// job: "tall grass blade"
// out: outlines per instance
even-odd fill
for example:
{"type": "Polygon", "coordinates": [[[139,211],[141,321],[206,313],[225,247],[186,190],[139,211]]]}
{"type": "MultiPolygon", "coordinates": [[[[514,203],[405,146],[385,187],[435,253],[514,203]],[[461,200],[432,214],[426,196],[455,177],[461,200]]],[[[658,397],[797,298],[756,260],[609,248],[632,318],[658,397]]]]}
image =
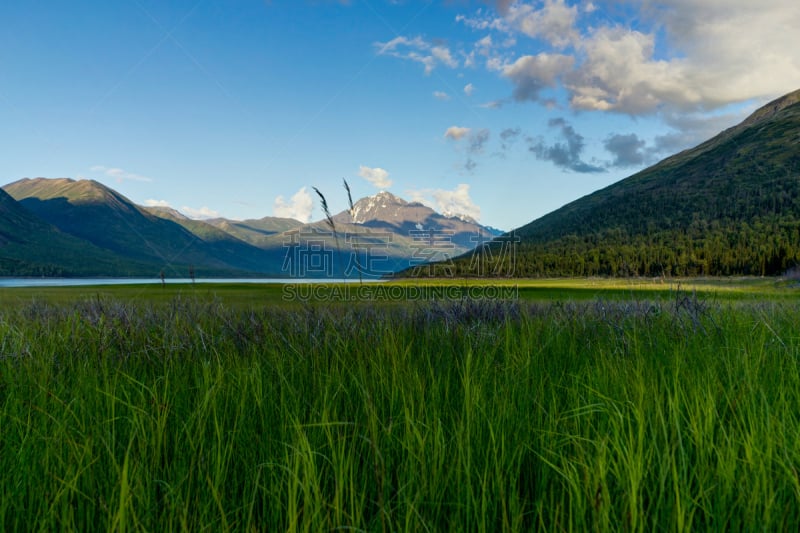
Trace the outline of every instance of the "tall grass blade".
{"type": "MultiPolygon", "coordinates": [[[[347,193],[349,209],[349,213],[353,224],[356,225],[355,214],[355,209],[350,187],[347,181],[343,178],[344,187],[347,193]]],[[[359,284],[363,286],[363,273],[362,275],[363,268],[360,262],[359,248],[356,245],[355,250],[355,260],[359,275],[359,284]]]]}

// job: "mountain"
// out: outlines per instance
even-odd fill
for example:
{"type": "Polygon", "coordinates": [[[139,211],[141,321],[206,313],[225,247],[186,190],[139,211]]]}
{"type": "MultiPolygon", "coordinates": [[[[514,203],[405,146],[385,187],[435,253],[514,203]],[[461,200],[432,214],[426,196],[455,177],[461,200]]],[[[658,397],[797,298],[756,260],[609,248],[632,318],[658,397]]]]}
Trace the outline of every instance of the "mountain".
{"type": "Polygon", "coordinates": [[[354,204],[353,217],[348,209],[333,216],[334,232],[326,219],[306,224],[293,219],[269,217],[256,220],[234,221],[223,219],[212,219],[204,222],[283,258],[283,274],[295,277],[357,277],[360,270],[363,277],[384,276],[420,263],[459,255],[474,247],[478,242],[489,240],[500,233],[495,230],[490,230],[465,217],[446,217],[419,203],[406,201],[387,192],[381,192],[376,195],[360,199],[354,204]]]}
{"type": "Polygon", "coordinates": [[[476,236],[496,236],[502,233],[481,225],[469,216],[457,214],[449,215],[440,214],[419,202],[408,202],[386,191],[382,191],[375,195],[361,199],[353,205],[352,216],[349,210],[345,210],[334,217],[334,221],[338,223],[358,225],[362,227],[377,230],[384,230],[407,237],[413,235],[421,230],[431,230],[452,232],[452,243],[470,250],[474,245],[476,236]]]}
{"type": "Polygon", "coordinates": [[[58,275],[157,276],[162,269],[169,277],[185,277],[192,268],[198,276],[251,276],[339,277],[344,275],[372,277],[390,274],[409,266],[457,256],[497,235],[497,231],[482,226],[468,217],[442,215],[417,202],[408,202],[385,191],[355,203],[352,217],[348,209],[333,217],[335,233],[327,220],[306,224],[293,219],[270,217],[255,220],[235,221],[225,219],[193,220],[171,208],[138,206],[116,191],[92,180],[26,178],[7,185],[0,192],[0,273],[7,275],[58,275]]]}
{"type": "Polygon", "coordinates": [[[162,268],[169,276],[185,276],[190,267],[196,267],[198,275],[244,275],[250,272],[275,274],[280,264],[272,255],[228,236],[219,235],[217,239],[205,238],[182,226],[179,222],[190,223],[182,219],[177,221],[155,215],[138,206],[117,192],[93,180],[52,179],[38,178],[21,180],[5,186],[4,190],[28,210],[65,233],[132,262],[152,265],[156,272],[162,268]]]}
{"type": "MultiPolygon", "coordinates": [[[[340,263],[346,263],[352,268],[354,259],[359,258],[360,266],[369,275],[389,275],[412,266],[455,257],[472,249],[481,242],[490,240],[499,234],[463,216],[445,216],[418,202],[408,202],[386,191],[382,191],[375,195],[363,198],[354,203],[352,211],[346,209],[332,217],[340,240],[338,245],[342,251],[343,259],[340,263]]],[[[299,228],[300,233],[315,230],[320,236],[331,232],[326,220],[299,228]]],[[[329,247],[338,243],[329,236],[325,242],[329,247]]]]}
{"type": "Polygon", "coordinates": [[[156,216],[169,220],[186,222],[192,220],[181,212],[173,208],[164,206],[146,206],[141,209],[156,216]]]}
{"type": "Polygon", "coordinates": [[[283,260],[284,252],[279,245],[260,247],[239,238],[235,235],[212,224],[207,220],[197,220],[187,217],[175,209],[162,207],[144,207],[143,210],[160,218],[174,222],[202,241],[205,251],[237,268],[257,273],[268,274],[279,278],[283,260]]]}
{"type": "Polygon", "coordinates": [[[263,217],[265,218],[240,221],[235,221],[222,218],[209,219],[205,222],[231,235],[256,247],[268,249],[275,247],[275,236],[303,226],[302,222],[291,218],[271,217],[263,217]]]}
{"type": "MultiPolygon", "coordinates": [[[[513,261],[493,271],[498,275],[537,276],[637,275],[642,276],[684,275],[777,275],[800,263],[800,91],[795,91],[762,107],[740,124],[691,149],[679,153],[610,186],[579,199],[524,226],[495,242],[496,249],[515,240],[513,261]]],[[[467,256],[456,261],[455,274],[464,275],[476,274],[475,265],[483,265],[481,274],[489,273],[489,254],[479,254],[481,262],[467,256]]]]}
{"type": "Polygon", "coordinates": [[[154,272],[141,262],[125,261],[114,254],[60,231],[25,208],[0,188],[0,276],[100,276],[107,272],[120,272],[126,275],[145,275],[154,272]]]}

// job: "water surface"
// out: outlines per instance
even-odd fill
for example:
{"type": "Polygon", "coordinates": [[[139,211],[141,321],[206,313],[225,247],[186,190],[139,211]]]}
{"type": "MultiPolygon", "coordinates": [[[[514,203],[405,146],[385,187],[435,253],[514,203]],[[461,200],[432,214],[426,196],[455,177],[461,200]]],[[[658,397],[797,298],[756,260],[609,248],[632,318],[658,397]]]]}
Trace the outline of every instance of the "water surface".
{"type": "MultiPolygon", "coordinates": [[[[15,287],[59,287],[80,286],[149,284],[159,285],[163,282],[158,278],[0,278],[0,288],[15,287]]],[[[237,284],[243,283],[262,284],[293,283],[351,283],[359,280],[329,279],[303,279],[281,278],[216,278],[191,280],[190,278],[167,278],[164,283],[169,284],[214,283],[237,284]]]]}

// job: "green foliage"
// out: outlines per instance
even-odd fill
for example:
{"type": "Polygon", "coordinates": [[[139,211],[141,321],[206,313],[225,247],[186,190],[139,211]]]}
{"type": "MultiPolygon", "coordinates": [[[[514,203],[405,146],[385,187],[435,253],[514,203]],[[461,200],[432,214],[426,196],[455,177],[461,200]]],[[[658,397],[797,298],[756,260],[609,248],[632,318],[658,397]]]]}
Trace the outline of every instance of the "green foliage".
{"type": "Polygon", "coordinates": [[[183,298],[137,303],[96,297],[76,303],[37,301],[0,312],[0,525],[7,531],[24,530],[458,530],[475,531],[653,529],[787,530],[800,521],[800,456],[796,444],[800,438],[800,341],[796,332],[797,304],[736,304],[720,308],[682,292],[663,300],[545,304],[463,301],[438,304],[272,307],[230,306],[213,298],[183,298]]]}

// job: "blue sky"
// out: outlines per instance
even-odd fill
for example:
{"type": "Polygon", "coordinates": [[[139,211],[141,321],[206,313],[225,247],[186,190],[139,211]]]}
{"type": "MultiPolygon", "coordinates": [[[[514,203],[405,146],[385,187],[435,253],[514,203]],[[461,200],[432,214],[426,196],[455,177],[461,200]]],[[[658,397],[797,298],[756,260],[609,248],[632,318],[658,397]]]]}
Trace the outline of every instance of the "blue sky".
{"type": "Polygon", "coordinates": [[[485,224],[505,229],[517,227],[731,126],[760,104],[800,87],[800,5],[794,0],[763,0],[528,1],[276,0],[125,0],[103,1],[11,0],[0,4],[0,183],[27,177],[91,178],[103,182],[140,204],[169,205],[195,217],[218,216],[239,219],[278,215],[308,220],[322,217],[311,187],[322,189],[335,212],[346,207],[341,178],[347,178],[357,198],[385,189],[407,199],[418,199],[439,210],[472,215],[485,224]]]}

